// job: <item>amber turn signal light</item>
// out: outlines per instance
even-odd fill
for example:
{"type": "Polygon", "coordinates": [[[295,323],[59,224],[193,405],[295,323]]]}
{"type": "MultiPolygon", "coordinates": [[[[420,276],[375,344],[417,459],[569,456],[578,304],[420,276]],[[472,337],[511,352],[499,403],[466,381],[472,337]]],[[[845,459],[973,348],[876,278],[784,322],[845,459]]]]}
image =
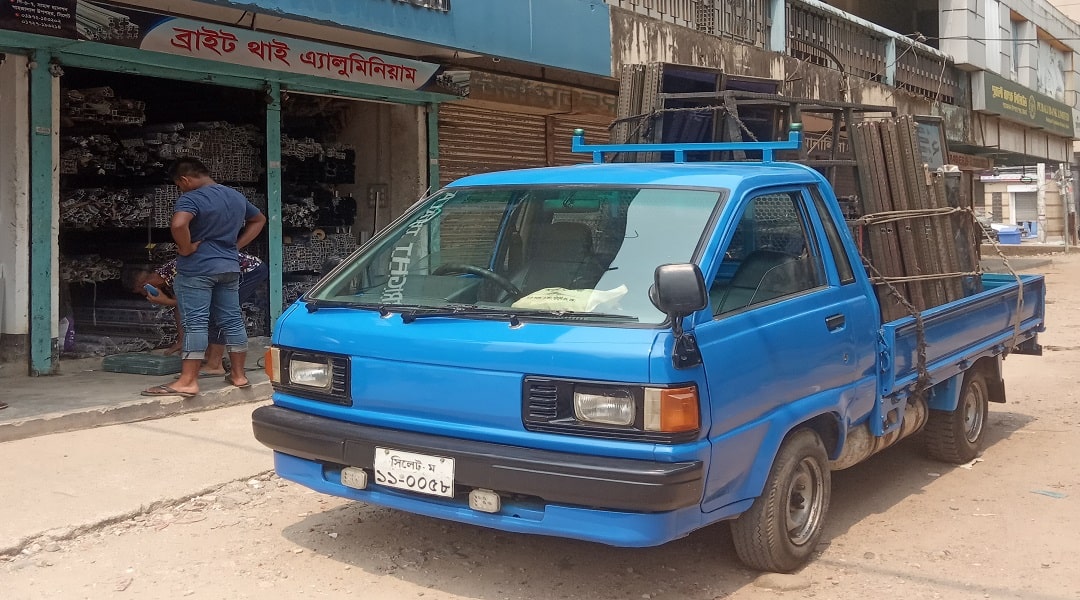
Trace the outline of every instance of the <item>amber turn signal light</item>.
{"type": "Polygon", "coordinates": [[[264,368],[267,375],[271,382],[276,383],[280,383],[280,350],[275,347],[268,347],[264,356],[264,368]]]}
{"type": "Polygon", "coordinates": [[[644,429],[648,431],[656,431],[673,433],[678,432],[693,431],[700,428],[700,415],[699,402],[696,386],[677,388],[645,388],[645,400],[644,429]]]}

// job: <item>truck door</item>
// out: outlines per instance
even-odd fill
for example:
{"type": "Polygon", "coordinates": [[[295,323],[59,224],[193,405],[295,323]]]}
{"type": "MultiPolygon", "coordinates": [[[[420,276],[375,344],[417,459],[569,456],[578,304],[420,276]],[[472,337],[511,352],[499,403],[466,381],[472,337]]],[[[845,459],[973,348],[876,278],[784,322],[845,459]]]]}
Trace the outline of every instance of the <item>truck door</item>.
{"type": "MultiPolygon", "coordinates": [[[[755,444],[784,433],[760,426],[771,417],[784,414],[780,420],[796,418],[807,402],[826,400],[829,405],[854,401],[860,369],[868,369],[856,352],[855,328],[875,329],[863,322],[867,317],[867,292],[855,282],[851,262],[842,245],[831,217],[822,226],[823,203],[805,187],[750,195],[743,200],[735,229],[720,244],[724,255],[711,279],[710,291],[713,319],[695,327],[711,396],[713,456],[703,504],[706,511],[746,498],[746,474],[759,467],[745,445],[752,439],[755,444]]],[[[870,338],[867,348],[875,348],[870,338]]]]}

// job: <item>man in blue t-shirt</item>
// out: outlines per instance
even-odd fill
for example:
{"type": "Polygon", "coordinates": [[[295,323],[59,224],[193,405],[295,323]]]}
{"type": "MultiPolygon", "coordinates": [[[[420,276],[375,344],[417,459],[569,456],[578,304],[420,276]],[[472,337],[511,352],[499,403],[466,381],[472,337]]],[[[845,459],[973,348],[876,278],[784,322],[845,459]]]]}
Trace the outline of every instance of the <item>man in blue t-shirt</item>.
{"type": "Polygon", "coordinates": [[[184,331],[181,376],[175,382],[152,387],[142,392],[148,396],[173,395],[192,397],[199,392],[199,374],[208,340],[208,332],[211,319],[224,335],[225,346],[230,358],[231,371],[225,378],[227,383],[243,388],[251,386],[245,371],[247,336],[238,296],[240,269],[238,249],[246,246],[256,238],[266,223],[266,217],[239,192],[215,182],[202,162],[193,158],[181,158],[170,167],[170,177],[183,193],[176,202],[170,230],[177,245],[176,275],[173,285],[184,331]]]}

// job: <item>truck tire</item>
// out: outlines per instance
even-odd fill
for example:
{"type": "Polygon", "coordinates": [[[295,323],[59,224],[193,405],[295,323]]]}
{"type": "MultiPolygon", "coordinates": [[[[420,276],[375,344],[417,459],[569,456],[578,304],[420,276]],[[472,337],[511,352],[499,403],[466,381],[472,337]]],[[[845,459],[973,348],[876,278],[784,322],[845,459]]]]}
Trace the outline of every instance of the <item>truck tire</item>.
{"type": "Polygon", "coordinates": [[[790,572],[804,565],[813,552],[820,537],[831,494],[831,477],[826,450],[818,434],[810,429],[800,429],[792,434],[782,445],[771,468],[763,493],[754,502],[749,509],[732,522],[731,527],[736,552],[743,563],[752,568],[763,571],[790,572]]]}
{"type": "Polygon", "coordinates": [[[928,454],[935,459],[954,464],[963,464],[971,461],[977,456],[981,449],[988,414],[989,392],[988,377],[985,370],[973,367],[965,372],[957,407],[952,411],[931,410],[925,429],[926,446],[928,454]]]}

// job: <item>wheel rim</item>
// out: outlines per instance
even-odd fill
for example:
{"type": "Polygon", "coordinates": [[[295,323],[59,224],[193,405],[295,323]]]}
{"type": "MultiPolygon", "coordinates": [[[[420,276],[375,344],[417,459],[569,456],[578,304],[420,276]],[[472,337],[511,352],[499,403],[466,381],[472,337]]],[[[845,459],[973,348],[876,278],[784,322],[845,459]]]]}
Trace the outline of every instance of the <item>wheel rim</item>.
{"type": "Polygon", "coordinates": [[[974,381],[969,385],[963,400],[963,423],[965,438],[971,445],[977,442],[981,434],[984,423],[984,413],[983,408],[987,400],[987,393],[985,388],[979,381],[974,381]]]}
{"type": "Polygon", "coordinates": [[[820,523],[824,500],[824,479],[822,470],[817,461],[810,457],[801,459],[796,468],[787,491],[788,504],[786,528],[790,541],[795,545],[804,545],[814,536],[820,523]]]}

